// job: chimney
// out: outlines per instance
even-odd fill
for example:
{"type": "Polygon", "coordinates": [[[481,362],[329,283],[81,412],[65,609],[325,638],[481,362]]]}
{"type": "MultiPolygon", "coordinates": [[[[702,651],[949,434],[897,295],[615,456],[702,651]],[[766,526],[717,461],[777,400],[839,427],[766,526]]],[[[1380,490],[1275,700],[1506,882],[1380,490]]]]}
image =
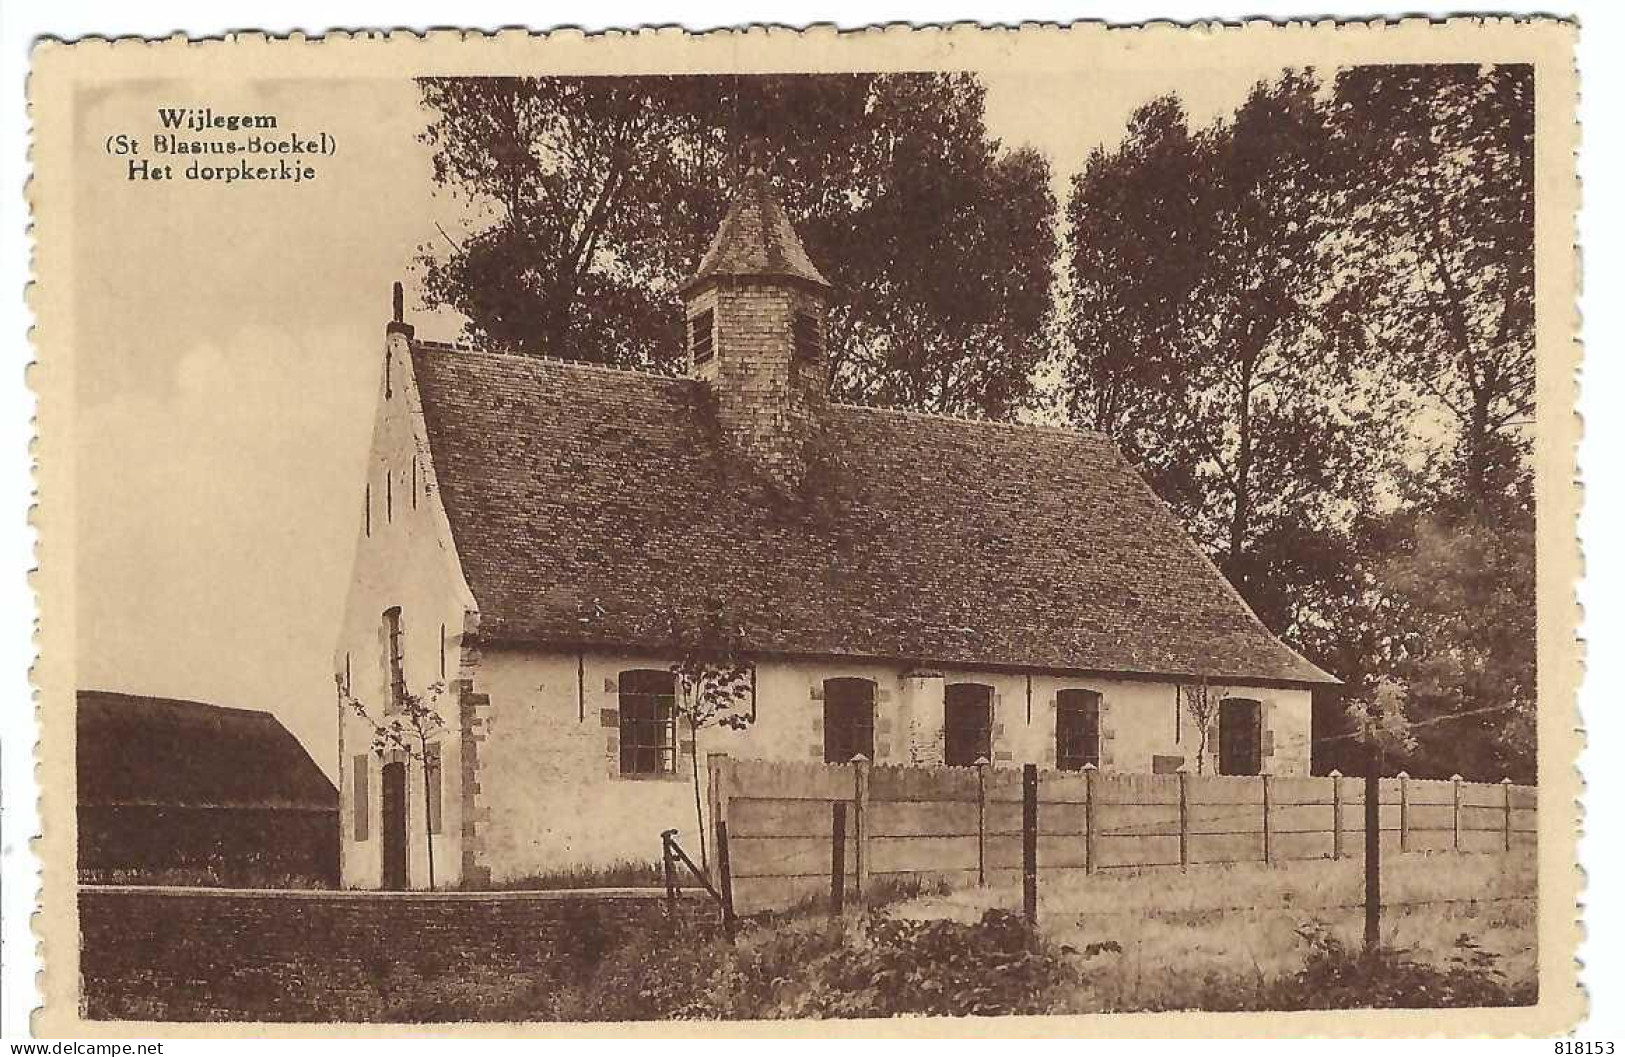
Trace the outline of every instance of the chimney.
{"type": "Polygon", "coordinates": [[[754,166],[746,175],[694,276],[683,285],[689,376],[708,382],[716,397],[718,417],[725,438],[782,494],[795,494],[806,475],[809,445],[816,436],[828,386],[828,363],[825,344],[829,284],[814,266],[763,172],[754,166]]]}
{"type": "Polygon", "coordinates": [[[404,292],[403,283],[395,282],[392,286],[392,319],[386,327],[387,334],[402,334],[409,340],[414,336],[414,330],[412,326],[404,322],[404,292]]]}

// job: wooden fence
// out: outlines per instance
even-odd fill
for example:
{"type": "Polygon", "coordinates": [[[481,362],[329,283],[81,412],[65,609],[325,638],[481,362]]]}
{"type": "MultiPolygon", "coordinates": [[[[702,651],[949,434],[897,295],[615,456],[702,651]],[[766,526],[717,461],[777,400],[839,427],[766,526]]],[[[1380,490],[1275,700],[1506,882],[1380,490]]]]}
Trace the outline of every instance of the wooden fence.
{"type": "MultiPolygon", "coordinates": [[[[735,912],[745,914],[829,899],[837,886],[854,899],[909,879],[942,878],[954,884],[1013,884],[1021,880],[1023,859],[1023,781],[1020,769],[844,765],[738,760],[715,754],[711,759],[711,817],[719,831],[719,862],[735,912]]],[[[1360,778],[1161,775],[1091,771],[1039,771],[1034,832],[1038,870],[1045,875],[1124,868],[1360,857],[1364,839],[1364,785],[1360,778]]],[[[1503,851],[1535,842],[1535,788],[1526,786],[1411,779],[1401,776],[1379,781],[1379,837],[1383,851],[1503,851]]]]}

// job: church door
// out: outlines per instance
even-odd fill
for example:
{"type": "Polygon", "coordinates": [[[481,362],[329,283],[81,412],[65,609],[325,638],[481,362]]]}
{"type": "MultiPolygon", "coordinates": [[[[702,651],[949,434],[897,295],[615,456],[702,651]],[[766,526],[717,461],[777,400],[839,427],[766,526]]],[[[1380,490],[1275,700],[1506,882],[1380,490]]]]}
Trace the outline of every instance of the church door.
{"type": "Polygon", "coordinates": [[[407,888],[407,794],[406,767],[404,762],[391,762],[382,767],[382,887],[387,890],[403,890],[407,888]]]}
{"type": "Polygon", "coordinates": [[[1224,775],[1259,775],[1262,770],[1262,711],[1260,701],[1234,698],[1221,701],[1219,720],[1219,774],[1224,775]]]}

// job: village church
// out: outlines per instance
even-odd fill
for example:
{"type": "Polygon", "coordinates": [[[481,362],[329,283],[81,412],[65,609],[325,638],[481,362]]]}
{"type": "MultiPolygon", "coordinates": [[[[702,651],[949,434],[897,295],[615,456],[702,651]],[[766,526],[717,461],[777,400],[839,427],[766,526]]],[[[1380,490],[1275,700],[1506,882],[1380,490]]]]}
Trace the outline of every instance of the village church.
{"type": "Polygon", "coordinates": [[[697,844],[691,772],[695,754],[806,761],[1015,766],[1143,772],[1195,771],[1200,735],[1181,706],[1180,685],[1203,679],[1225,695],[1207,740],[1209,773],[1307,775],[1312,687],[1336,681],[1274,638],[1107,437],[1069,428],[974,421],[829,401],[826,315],[835,292],[810,259],[765,176],[747,174],[707,252],[684,287],[687,376],[677,378],[421,341],[399,314],[388,325],[367,480],[357,484],[364,517],[335,664],[341,697],[341,873],[345,887],[426,887],[432,850],[435,886],[507,884],[543,873],[658,859],[662,829],[697,844]],[[745,729],[705,729],[697,747],[672,717],[677,634],[717,611],[739,635],[752,669],[745,729]],[[426,754],[372,753],[373,728],[348,703],[387,723],[405,698],[445,687],[431,702],[443,721],[426,754]]]}

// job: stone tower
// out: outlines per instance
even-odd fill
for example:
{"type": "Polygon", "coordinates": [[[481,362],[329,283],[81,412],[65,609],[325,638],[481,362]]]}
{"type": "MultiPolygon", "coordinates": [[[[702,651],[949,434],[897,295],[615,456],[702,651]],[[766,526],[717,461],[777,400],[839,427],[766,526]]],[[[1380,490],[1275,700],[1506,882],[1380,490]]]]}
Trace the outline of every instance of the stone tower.
{"type": "Polygon", "coordinates": [[[754,168],[746,175],[696,272],[683,286],[689,374],[712,386],[723,435],[777,491],[787,495],[797,491],[806,475],[810,444],[816,436],[828,386],[828,361],[825,344],[829,284],[814,266],[763,172],[754,168]]]}

